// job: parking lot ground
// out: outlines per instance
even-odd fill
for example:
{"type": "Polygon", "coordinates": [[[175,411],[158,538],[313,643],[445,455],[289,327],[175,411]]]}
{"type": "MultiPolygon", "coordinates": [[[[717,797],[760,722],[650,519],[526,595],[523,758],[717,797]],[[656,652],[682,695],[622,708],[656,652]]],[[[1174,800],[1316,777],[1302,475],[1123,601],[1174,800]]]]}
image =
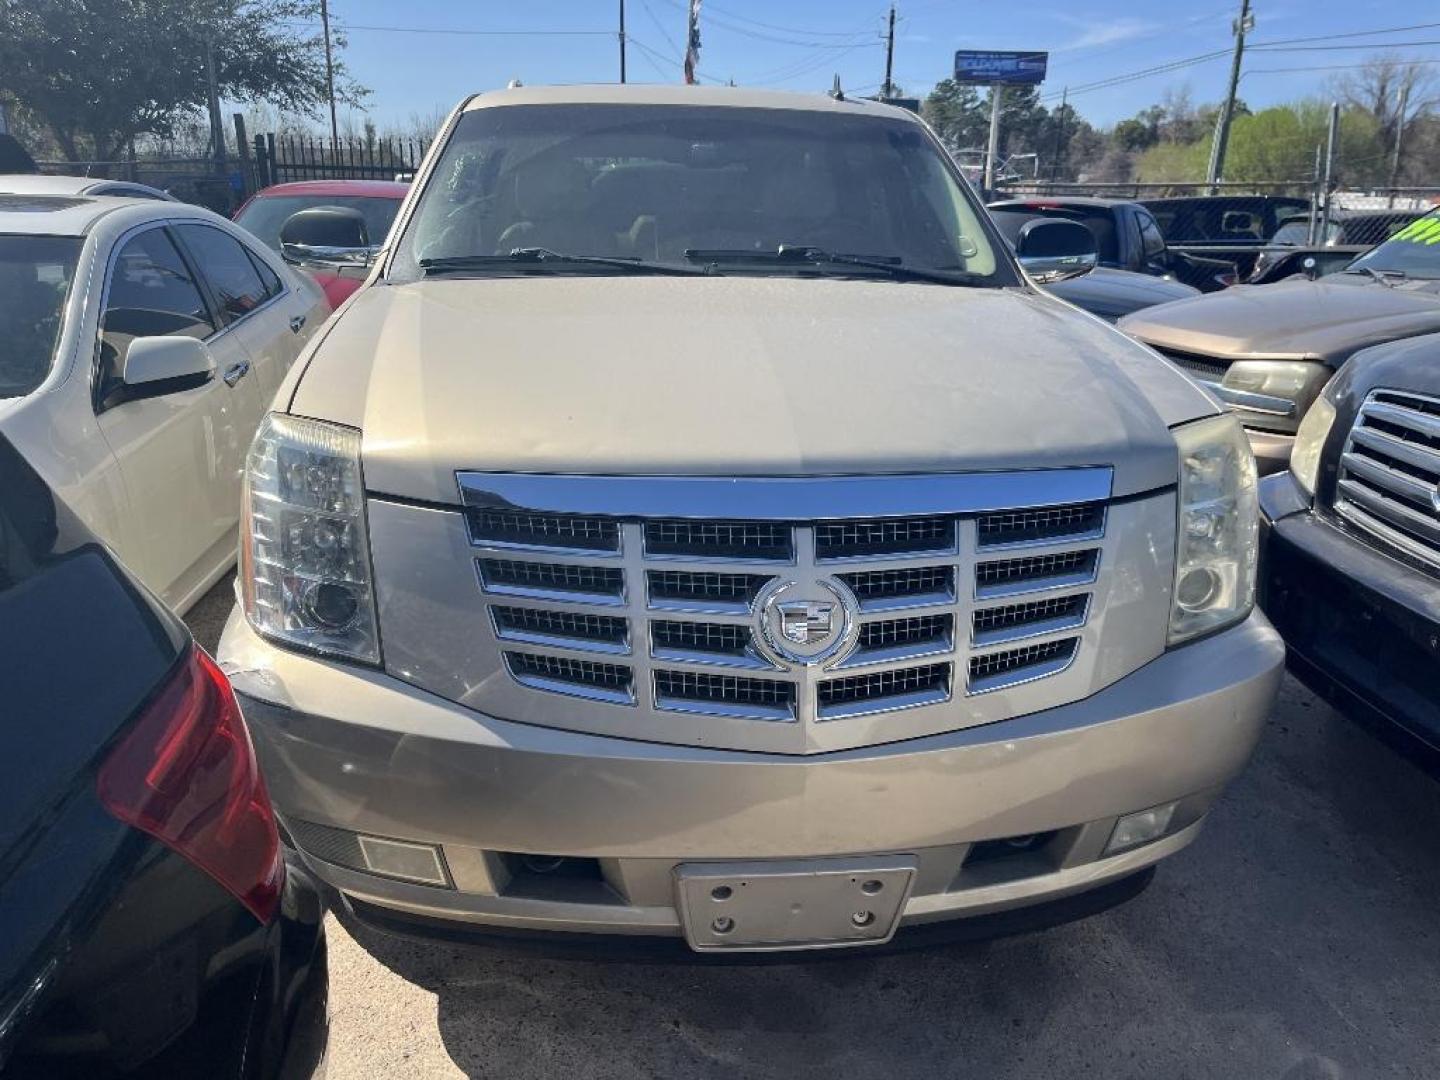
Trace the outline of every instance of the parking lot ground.
{"type": "MultiPolygon", "coordinates": [[[[543,960],[497,949],[404,942],[331,920],[331,1080],[378,1077],[613,1078],[648,1077],[1064,1077],[1262,1080],[1440,1077],[1440,783],[1288,679],[1253,762],[1222,799],[1197,843],[1162,867],[1147,893],[1100,916],[1041,933],[912,953],[757,967],[543,960]]],[[[191,612],[191,627],[211,648],[230,602],[227,581],[191,612]]]]}

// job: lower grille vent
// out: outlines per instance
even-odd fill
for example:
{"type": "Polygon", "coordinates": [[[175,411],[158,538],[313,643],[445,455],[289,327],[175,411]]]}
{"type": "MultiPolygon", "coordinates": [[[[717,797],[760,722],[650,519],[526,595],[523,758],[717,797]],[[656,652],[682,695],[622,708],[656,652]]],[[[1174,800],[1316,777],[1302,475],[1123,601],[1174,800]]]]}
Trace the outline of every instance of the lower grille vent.
{"type": "Polygon", "coordinates": [[[617,644],[623,644],[628,636],[626,619],[610,616],[513,607],[497,606],[492,609],[499,636],[526,636],[590,641],[617,644]]]}
{"type": "Polygon", "coordinates": [[[1050,541],[1098,535],[1103,528],[1105,511],[1102,503],[1085,504],[982,515],[977,522],[978,546],[985,547],[1041,541],[1050,541]]]}
{"type": "Polygon", "coordinates": [[[1077,551],[982,562],[976,566],[977,595],[981,597],[1026,591],[1031,588],[1056,587],[1067,584],[1082,584],[1092,579],[1095,573],[1099,553],[1097,548],[1077,551]]]}
{"type": "Polygon", "coordinates": [[[790,719],[793,715],[795,689],[792,683],[775,680],[671,670],[657,670],[654,677],[657,702],[662,708],[714,711],[724,714],[769,719],[790,719]]]}
{"type": "Polygon", "coordinates": [[[976,693],[997,689],[1053,673],[1067,665],[1073,657],[1079,642],[1079,638],[1067,638],[990,654],[972,657],[969,666],[969,692],[976,693]]]}
{"type": "Polygon", "coordinates": [[[653,643],[657,650],[671,650],[695,653],[744,656],[752,642],[749,628],[728,624],[704,623],[667,620],[657,620],[651,624],[653,643]]]}
{"type": "Polygon", "coordinates": [[[860,558],[873,556],[948,551],[954,547],[955,528],[951,519],[941,516],[916,518],[819,524],[815,528],[815,555],[820,559],[860,558]]]}
{"type": "Polygon", "coordinates": [[[486,590],[501,593],[508,591],[522,594],[547,595],[558,593],[573,593],[587,596],[612,597],[617,601],[623,596],[623,572],[617,568],[534,562],[505,559],[482,559],[478,561],[486,590]]]}
{"type": "Polygon", "coordinates": [[[852,590],[864,608],[877,609],[929,601],[942,602],[953,595],[953,569],[948,566],[936,566],[874,571],[868,571],[839,575],[840,579],[852,590]]]}
{"type": "Polygon", "coordinates": [[[972,618],[973,638],[977,644],[991,644],[1010,637],[1063,629],[1083,622],[1089,602],[1089,593],[976,610],[972,618]]]}
{"type": "Polygon", "coordinates": [[[944,663],[829,680],[818,685],[819,712],[822,719],[901,707],[905,704],[928,704],[946,698],[949,693],[951,664],[944,663]],[[913,699],[904,703],[898,699],[913,699]]]}
{"type": "Polygon", "coordinates": [[[711,603],[732,606],[748,606],[758,591],[770,579],[764,575],[736,574],[732,573],[653,570],[648,572],[649,593],[652,601],[711,603]]]}
{"type": "Polygon", "coordinates": [[[507,652],[504,656],[512,674],[518,681],[544,689],[562,689],[573,687],[589,696],[630,703],[633,683],[632,671],[629,666],[573,659],[565,657],[513,652],[507,652]]]}
{"type": "Polygon", "coordinates": [[[646,523],[644,527],[645,549],[648,555],[729,559],[788,560],[792,558],[792,529],[789,525],[764,522],[744,522],[661,520],[646,523]]]}
{"type": "Polygon", "coordinates": [[[619,547],[619,524],[607,518],[486,509],[469,510],[468,518],[473,542],[480,544],[510,545],[548,548],[605,551],[616,551],[619,547]]]}

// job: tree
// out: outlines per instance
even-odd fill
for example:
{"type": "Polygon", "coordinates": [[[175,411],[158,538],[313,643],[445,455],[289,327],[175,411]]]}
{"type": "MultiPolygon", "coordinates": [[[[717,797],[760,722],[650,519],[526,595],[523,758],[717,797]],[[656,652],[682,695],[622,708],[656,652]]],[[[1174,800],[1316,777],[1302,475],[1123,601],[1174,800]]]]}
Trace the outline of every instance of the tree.
{"type": "Polygon", "coordinates": [[[953,79],[945,79],[938,83],[922,104],[922,116],[929,123],[946,147],[953,152],[985,146],[988,135],[988,112],[975,87],[956,83],[953,79]]]}
{"type": "MultiPolygon", "coordinates": [[[[282,111],[311,114],[326,98],[324,42],[318,31],[297,31],[295,26],[318,24],[319,0],[0,0],[0,96],[18,103],[47,127],[65,159],[113,160],[128,142],[141,134],[170,138],[179,124],[204,107],[207,100],[206,51],[211,48],[220,97],[238,102],[269,101],[282,111]]],[[[367,92],[351,80],[341,65],[336,72],[336,95],[355,103],[367,92]]]]}

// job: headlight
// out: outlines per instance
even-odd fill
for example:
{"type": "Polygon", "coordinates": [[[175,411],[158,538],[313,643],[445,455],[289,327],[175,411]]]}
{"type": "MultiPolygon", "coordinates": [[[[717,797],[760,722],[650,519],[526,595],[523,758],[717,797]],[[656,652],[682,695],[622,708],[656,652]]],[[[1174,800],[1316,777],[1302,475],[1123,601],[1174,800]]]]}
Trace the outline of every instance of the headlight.
{"type": "Polygon", "coordinates": [[[1331,374],[1330,369],[1319,363],[1296,360],[1240,360],[1229,366],[1216,393],[1228,403],[1248,410],[1290,418],[1303,412],[1320,393],[1331,374]]]}
{"type": "Polygon", "coordinates": [[[1253,608],[1258,544],[1258,510],[1255,463],[1249,444],[1236,418],[1228,415],[1190,423],[1174,430],[1180,457],[1176,565],[1168,643],[1173,645],[1244,619],[1253,608]]]}
{"type": "Polygon", "coordinates": [[[374,664],[380,659],[364,510],[364,491],[360,459],[360,433],[352,428],[274,413],[263,420],[247,459],[242,520],[242,592],[245,615],[257,632],[280,642],[374,664]]]}
{"type": "Polygon", "coordinates": [[[1291,473],[1303,490],[1313,498],[1317,484],[1319,467],[1324,447],[1336,417],[1336,408],[1325,396],[1321,396],[1313,404],[1300,424],[1291,454],[1290,465],[1291,473]]]}

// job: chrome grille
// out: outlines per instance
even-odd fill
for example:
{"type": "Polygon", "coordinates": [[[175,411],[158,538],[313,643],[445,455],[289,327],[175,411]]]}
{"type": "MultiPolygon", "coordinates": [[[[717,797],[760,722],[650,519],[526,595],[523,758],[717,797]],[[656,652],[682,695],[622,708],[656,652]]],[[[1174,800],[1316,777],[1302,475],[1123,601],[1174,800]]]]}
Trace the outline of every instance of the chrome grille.
{"type": "Polygon", "coordinates": [[[1440,399],[1396,391],[1373,390],[1360,408],[1343,451],[1337,477],[1335,510],[1352,523],[1413,557],[1440,567],[1440,399]]]}
{"type": "Polygon", "coordinates": [[[444,558],[416,561],[417,533],[429,536],[443,516],[374,501],[377,561],[412,568],[408,577],[381,572],[381,607],[441,625],[425,653],[393,637],[385,661],[395,674],[501,719],[680,744],[789,753],[841,748],[946,731],[1074,701],[1164,651],[1163,619],[1143,619],[1146,644],[1121,625],[1119,642],[1100,640],[1112,589],[1106,559],[1129,560],[1123,597],[1127,615],[1174,576],[1164,541],[1175,520],[1173,491],[1110,504],[1108,469],[898,478],[652,478],[461,474],[461,490],[487,498],[463,515],[478,582],[473,602],[484,614],[481,636],[459,621],[469,603],[445,583],[444,558]],[[581,549],[570,531],[561,546],[517,542],[520,525],[492,520],[484,539],[474,513],[491,499],[506,513],[537,516],[531,535],[553,534],[552,519],[615,525],[612,547],[581,549]],[[815,661],[787,660],[791,643],[818,632],[832,636],[815,661]],[[1031,504],[1010,501],[1028,490],[1045,492],[1031,504]],[[555,693],[575,699],[566,705],[545,699],[555,693]],[[426,600],[417,607],[417,574],[426,600]],[[984,697],[1003,686],[1016,693],[984,697]]]}

